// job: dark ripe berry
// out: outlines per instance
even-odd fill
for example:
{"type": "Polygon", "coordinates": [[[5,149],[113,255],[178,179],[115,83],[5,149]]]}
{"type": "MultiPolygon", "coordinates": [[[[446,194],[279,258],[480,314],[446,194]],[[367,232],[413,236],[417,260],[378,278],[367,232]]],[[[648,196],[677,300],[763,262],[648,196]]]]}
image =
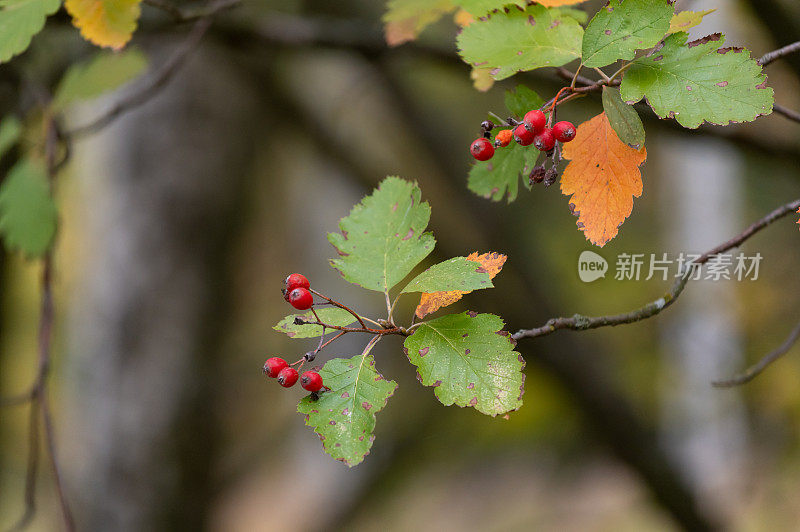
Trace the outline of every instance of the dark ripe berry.
{"type": "Polygon", "coordinates": [[[490,159],[493,157],[495,150],[491,142],[485,138],[478,138],[470,145],[470,152],[474,158],[480,161],[485,161],[490,159]]]}
{"type": "Polygon", "coordinates": [[[509,129],[500,130],[496,135],[495,139],[498,146],[503,147],[508,146],[512,139],[513,135],[512,131],[509,129]]]}
{"type": "Polygon", "coordinates": [[[530,145],[533,141],[535,136],[531,131],[528,131],[524,125],[518,125],[514,130],[514,138],[517,143],[522,146],[526,146],[530,145]]]}
{"type": "Polygon", "coordinates": [[[483,131],[490,131],[495,127],[492,121],[486,120],[481,123],[481,127],[483,131]]]}
{"type": "Polygon", "coordinates": [[[286,290],[290,292],[296,288],[303,288],[307,289],[310,288],[310,283],[307,278],[303,275],[298,273],[293,273],[286,278],[284,282],[286,286],[286,290]]]}
{"type": "Polygon", "coordinates": [[[316,392],[323,388],[323,381],[321,376],[315,371],[305,371],[300,380],[302,387],[307,390],[311,392],[316,392]]]}
{"type": "Polygon", "coordinates": [[[566,121],[560,121],[553,126],[552,130],[554,136],[556,140],[564,143],[569,142],[575,138],[576,134],[576,129],[574,125],[570,122],[566,121]]]}
{"type": "Polygon", "coordinates": [[[313,296],[307,288],[296,288],[289,292],[288,301],[293,307],[299,310],[306,310],[312,307],[313,303],[313,296]]]}
{"type": "Polygon", "coordinates": [[[534,141],[534,145],[538,150],[542,151],[547,152],[553,149],[555,145],[556,140],[553,134],[551,129],[546,129],[539,134],[535,136],[534,141]]]}
{"type": "Polygon", "coordinates": [[[539,134],[545,129],[546,123],[546,118],[544,113],[539,110],[532,110],[525,114],[523,121],[525,128],[534,133],[535,134],[539,134]]]}
{"type": "Polygon", "coordinates": [[[266,360],[264,366],[264,373],[269,377],[273,378],[277,377],[280,371],[287,367],[288,367],[288,363],[283,359],[279,357],[273,357],[266,360]]]}
{"type": "Polygon", "coordinates": [[[282,386],[288,388],[293,386],[297,382],[298,378],[298,371],[291,367],[286,367],[280,371],[277,377],[277,382],[282,386]]]}

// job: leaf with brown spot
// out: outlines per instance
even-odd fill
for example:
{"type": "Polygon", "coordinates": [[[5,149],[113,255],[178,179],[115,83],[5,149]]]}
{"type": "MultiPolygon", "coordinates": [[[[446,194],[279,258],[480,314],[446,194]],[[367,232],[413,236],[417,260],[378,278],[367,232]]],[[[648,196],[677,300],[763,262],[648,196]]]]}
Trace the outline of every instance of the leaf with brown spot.
{"type": "Polygon", "coordinates": [[[383,409],[389,398],[397,388],[397,383],[381,378],[376,370],[373,356],[369,353],[348,359],[330,359],[319,372],[324,382],[331,390],[320,392],[317,401],[310,396],[301,400],[298,406],[298,412],[306,416],[306,425],[313,427],[320,438],[327,453],[351,467],[361,462],[370,449],[374,438],[373,433],[376,421],[376,413],[383,409]]]}
{"type": "Polygon", "coordinates": [[[405,351],[411,363],[417,367],[419,380],[424,385],[434,387],[434,393],[441,403],[447,406],[454,404],[463,407],[470,406],[485,414],[494,416],[518,409],[522,404],[522,397],[524,390],[524,362],[514,349],[509,337],[497,334],[504,326],[502,319],[492,314],[464,313],[445,316],[423,323],[404,342],[405,351]],[[425,349],[429,349],[424,357],[418,354],[425,349]]]}
{"type": "Polygon", "coordinates": [[[487,270],[481,265],[477,265],[474,261],[464,257],[456,257],[430,267],[409,282],[400,293],[423,292],[452,291],[456,290],[465,291],[488,288],[494,288],[487,270]]]}
{"type": "Polygon", "coordinates": [[[639,150],[629,147],[620,140],[608,121],[605,112],[578,126],[576,138],[563,146],[563,157],[570,161],[561,177],[561,192],[570,197],[570,207],[578,217],[577,223],[589,241],[601,247],[617,235],[619,227],[632,211],[634,198],[642,194],[642,182],[639,168],[646,158],[646,151],[644,147],[639,150]]]}
{"type": "MultiPolygon", "coordinates": [[[[426,315],[434,312],[459,300],[466,294],[470,293],[472,290],[462,291],[444,291],[425,293],[421,295],[420,302],[416,309],[416,313],[417,317],[422,318],[426,315]]],[[[470,261],[478,263],[484,269],[488,275],[489,279],[493,279],[501,270],[508,256],[495,252],[491,252],[480,254],[474,252],[465,258],[470,261]]]]}

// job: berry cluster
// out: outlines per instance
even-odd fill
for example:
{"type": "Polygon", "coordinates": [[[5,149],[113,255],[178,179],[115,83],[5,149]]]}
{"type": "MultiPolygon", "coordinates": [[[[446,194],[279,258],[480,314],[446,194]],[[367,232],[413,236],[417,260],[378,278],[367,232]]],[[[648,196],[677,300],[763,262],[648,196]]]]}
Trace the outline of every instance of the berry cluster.
{"type": "Polygon", "coordinates": [[[473,141],[470,147],[470,151],[474,158],[480,161],[485,161],[494,157],[495,147],[505,147],[509,145],[512,138],[521,146],[528,146],[532,144],[539,150],[545,152],[551,152],[555,147],[557,142],[570,142],[575,138],[576,128],[571,122],[565,121],[556,122],[552,127],[548,127],[546,114],[538,109],[527,112],[521,123],[511,119],[507,120],[510,126],[515,126],[513,130],[509,129],[503,129],[496,134],[494,144],[490,141],[491,132],[496,126],[490,121],[484,121],[481,125],[483,136],[473,141]]]}
{"type": "Polygon", "coordinates": [[[293,273],[284,280],[285,287],[282,291],[285,299],[288,302],[295,308],[299,310],[308,310],[314,305],[314,299],[310,289],[310,283],[304,275],[297,273],[293,273]]]}
{"type": "Polygon", "coordinates": [[[290,365],[283,359],[279,357],[271,357],[265,363],[263,369],[265,374],[271,378],[277,378],[277,382],[282,386],[288,388],[293,386],[299,379],[302,387],[311,392],[315,393],[325,388],[322,378],[319,373],[313,370],[306,371],[300,376],[298,371],[290,365]]]}
{"type": "Polygon", "coordinates": [[[554,182],[557,174],[555,168],[560,160],[560,151],[557,143],[564,143],[572,141],[576,135],[576,127],[569,121],[560,121],[551,126],[555,118],[555,109],[552,108],[549,117],[542,111],[538,109],[532,110],[526,113],[521,122],[513,118],[508,118],[505,123],[513,129],[502,129],[496,133],[494,143],[491,140],[491,131],[497,126],[491,121],[487,120],[481,123],[482,136],[474,141],[469,148],[473,157],[480,161],[488,161],[494,156],[496,147],[505,147],[509,145],[512,139],[521,146],[527,146],[532,145],[540,151],[544,152],[552,163],[550,169],[546,170],[545,163],[533,169],[529,177],[531,184],[543,182],[548,186],[554,182]]]}

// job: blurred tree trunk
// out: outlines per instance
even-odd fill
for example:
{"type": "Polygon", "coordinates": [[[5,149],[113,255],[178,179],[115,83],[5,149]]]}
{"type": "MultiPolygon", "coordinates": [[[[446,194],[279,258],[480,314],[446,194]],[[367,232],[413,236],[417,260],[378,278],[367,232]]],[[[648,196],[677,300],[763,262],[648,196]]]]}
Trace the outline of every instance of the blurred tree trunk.
{"type": "MultiPolygon", "coordinates": [[[[243,187],[253,153],[241,140],[251,138],[257,109],[247,87],[230,71],[230,62],[211,53],[197,53],[163,93],[98,136],[78,146],[77,160],[81,175],[90,176],[82,186],[88,253],[71,309],[70,350],[76,376],[72,417],[77,421],[63,436],[76,451],[71,464],[82,530],[201,530],[206,528],[213,488],[212,469],[219,444],[219,428],[215,414],[214,389],[230,296],[226,260],[238,228],[243,187]]],[[[166,57],[171,50],[159,46],[150,57],[166,57]]]]}

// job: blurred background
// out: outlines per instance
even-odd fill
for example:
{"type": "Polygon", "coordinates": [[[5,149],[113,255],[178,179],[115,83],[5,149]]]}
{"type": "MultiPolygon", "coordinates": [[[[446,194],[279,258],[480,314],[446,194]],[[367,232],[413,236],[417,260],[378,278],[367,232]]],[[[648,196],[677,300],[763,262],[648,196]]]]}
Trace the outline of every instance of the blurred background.
{"type": "MultiPolygon", "coordinates": [[[[218,18],[199,49],[167,88],[145,105],[76,145],[73,162],[57,188],[62,224],[56,256],[57,332],[51,381],[59,455],[65,469],[66,490],[80,530],[198,530],[229,531],[316,530],[800,530],[800,354],[796,349],[745,388],[714,389],[709,382],[736,372],[778,346],[800,318],[800,242],[795,217],[787,218],[746,243],[744,253],[763,255],[758,281],[695,281],[668,312],[641,323],[580,333],[565,331],[517,345],[527,362],[525,406],[506,420],[439,404],[430,388],[419,386],[396,338],[380,343],[374,351],[380,371],[401,386],[378,417],[375,445],[363,464],[352,469],[330,458],[295,409],[303,390],[279,388],[260,372],[265,357],[279,355],[294,360],[314,346],[314,340],[290,340],[271,327],[291,310],[280,297],[281,280],[290,272],[305,272],[315,287],[371,316],[380,317],[382,296],[347,283],[326,263],[334,254],[325,234],[387,174],[417,180],[430,206],[437,248],[424,265],[475,251],[500,251],[510,257],[493,290],[468,295],[453,308],[499,313],[511,331],[540,325],[552,316],[625,312],[659,297],[668,287],[662,280],[579,282],[576,262],[582,250],[595,249],[614,267],[618,254],[701,252],[728,239],[800,191],[800,127],[776,114],[749,124],[687,132],[644,112],[649,157],[643,168],[644,192],[617,238],[600,250],[586,242],[557,187],[523,190],[515,203],[491,203],[467,191],[468,148],[488,110],[504,114],[503,91],[523,82],[547,99],[563,84],[549,70],[517,76],[483,94],[473,89],[469,69],[455,54],[455,26],[447,16],[414,43],[388,49],[382,36],[383,1],[251,0],[218,18]]],[[[23,392],[35,376],[40,265],[6,253],[0,256],[0,396],[23,392]]],[[[679,1],[680,9],[716,9],[691,36],[721,31],[757,56],[800,38],[800,6],[795,0],[679,1]]],[[[12,525],[24,509],[28,408],[0,409],[0,530],[12,525]]],[[[57,16],[16,65],[27,74],[52,85],[67,65],[94,53],[62,16],[57,16]]],[[[187,31],[147,5],[135,41],[157,66],[168,58],[187,31]]],[[[800,108],[800,54],[767,67],[777,103],[800,108]]],[[[38,510],[30,530],[59,530],[61,523],[49,468],[40,467],[38,510]]],[[[599,94],[566,106],[559,117],[580,123],[601,111],[599,94]]],[[[360,353],[363,339],[345,337],[317,360],[360,353]]],[[[81,124],[113,103],[116,96],[81,108],[73,120],[81,124]]],[[[7,78],[0,85],[3,110],[22,97],[7,78]]],[[[410,316],[416,300],[402,300],[399,316],[410,316]]],[[[591,14],[601,3],[581,4],[591,14]]]]}

